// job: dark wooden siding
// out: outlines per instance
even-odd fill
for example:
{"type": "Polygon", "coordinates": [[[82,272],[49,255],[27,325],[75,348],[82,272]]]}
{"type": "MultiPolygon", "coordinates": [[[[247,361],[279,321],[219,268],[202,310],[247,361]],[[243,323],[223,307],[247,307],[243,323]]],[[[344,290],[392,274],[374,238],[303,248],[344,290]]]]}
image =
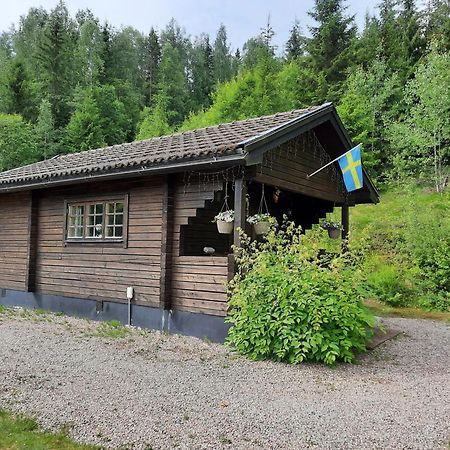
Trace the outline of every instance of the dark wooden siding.
{"type": "Polygon", "coordinates": [[[189,218],[195,217],[198,209],[203,209],[206,202],[214,199],[214,192],[223,189],[222,182],[191,180],[188,185],[182,177],[178,177],[176,183],[174,205],[174,216],[172,274],[172,306],[176,309],[200,312],[216,315],[226,315],[227,299],[225,284],[227,280],[228,268],[228,258],[224,256],[180,256],[180,226],[188,224],[189,218]]]}
{"type": "Polygon", "coordinates": [[[256,168],[251,173],[255,180],[261,182],[313,197],[340,203],[344,201],[343,187],[340,174],[334,165],[309,179],[306,176],[324,165],[326,161],[321,153],[323,149],[313,147],[313,141],[309,141],[309,145],[305,145],[303,141],[301,145],[295,145],[295,142],[290,142],[266,153],[263,163],[256,168]]]}
{"type": "Polygon", "coordinates": [[[19,290],[23,291],[27,289],[28,278],[29,234],[29,224],[31,208],[31,196],[29,192],[17,194],[0,194],[0,288],[5,288],[19,290]]]}
{"type": "Polygon", "coordinates": [[[160,177],[135,182],[119,183],[86,184],[82,187],[43,191],[38,198],[38,218],[37,253],[35,283],[37,292],[63,295],[80,298],[103,299],[111,299],[117,301],[126,301],[126,287],[131,286],[135,287],[136,303],[159,306],[161,238],[161,203],[162,185],[160,177]],[[126,249],[119,243],[70,243],[65,246],[63,238],[64,228],[64,201],[77,198],[122,194],[129,194],[128,235],[128,244],[126,249]]]}

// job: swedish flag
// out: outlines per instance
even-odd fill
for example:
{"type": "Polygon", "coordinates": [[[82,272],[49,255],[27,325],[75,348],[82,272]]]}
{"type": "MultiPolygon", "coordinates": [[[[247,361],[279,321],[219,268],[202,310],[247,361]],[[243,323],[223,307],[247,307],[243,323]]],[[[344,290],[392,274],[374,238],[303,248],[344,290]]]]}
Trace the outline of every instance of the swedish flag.
{"type": "Polygon", "coordinates": [[[362,146],[358,145],[347,152],[338,159],[338,162],[342,172],[345,186],[348,192],[354,191],[363,187],[363,176],[361,158],[361,147],[362,146]]]}

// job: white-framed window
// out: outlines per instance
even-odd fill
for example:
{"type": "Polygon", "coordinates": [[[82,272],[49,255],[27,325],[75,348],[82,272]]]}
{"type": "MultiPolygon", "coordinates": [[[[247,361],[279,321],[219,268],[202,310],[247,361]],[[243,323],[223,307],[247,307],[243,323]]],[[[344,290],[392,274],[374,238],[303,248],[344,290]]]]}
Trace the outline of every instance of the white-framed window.
{"type": "Polygon", "coordinates": [[[122,198],[100,199],[85,201],[66,201],[65,234],[65,242],[124,242],[126,239],[126,229],[127,217],[128,199],[126,196],[122,198]]]}

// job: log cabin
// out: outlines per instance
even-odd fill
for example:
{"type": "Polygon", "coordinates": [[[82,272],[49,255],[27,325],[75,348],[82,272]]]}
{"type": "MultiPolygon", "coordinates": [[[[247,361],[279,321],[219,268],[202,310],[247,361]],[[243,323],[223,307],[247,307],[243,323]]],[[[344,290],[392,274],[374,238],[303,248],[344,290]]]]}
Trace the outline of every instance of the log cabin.
{"type": "Polygon", "coordinates": [[[310,179],[307,175],[351,148],[352,144],[333,105],[328,103],[320,106],[218,125],[151,139],[60,156],[0,173],[0,305],[47,309],[102,320],[116,319],[137,326],[208,338],[213,341],[224,341],[228,328],[224,320],[227,310],[226,283],[234,273],[231,245],[239,245],[238,227],[246,229],[246,216],[256,213],[263,194],[270,214],[278,218],[286,215],[307,230],[335,207],[342,207],[343,238],[347,235],[349,208],[360,203],[377,203],[378,194],[364,169],[364,188],[346,194],[337,163],[310,179]],[[213,220],[226,201],[236,211],[232,234],[219,234],[213,220]],[[204,247],[214,248],[214,254],[205,254],[204,247]]]}

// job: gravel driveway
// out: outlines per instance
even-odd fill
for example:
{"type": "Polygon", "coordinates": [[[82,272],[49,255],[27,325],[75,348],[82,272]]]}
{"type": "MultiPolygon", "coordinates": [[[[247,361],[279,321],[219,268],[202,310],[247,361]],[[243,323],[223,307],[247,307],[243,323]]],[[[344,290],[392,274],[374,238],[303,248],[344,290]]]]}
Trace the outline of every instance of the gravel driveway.
{"type": "Polygon", "coordinates": [[[334,369],[312,364],[290,366],[268,362],[250,362],[231,353],[222,346],[187,337],[167,336],[157,332],[132,331],[122,338],[107,337],[104,325],[73,318],[17,312],[13,314],[0,314],[0,408],[27,413],[37,417],[42,426],[53,429],[64,428],[75,439],[111,448],[170,449],[406,449],[447,449],[450,438],[450,324],[410,319],[385,319],[387,325],[403,330],[404,334],[362,357],[358,365],[339,365],[334,369]]]}

